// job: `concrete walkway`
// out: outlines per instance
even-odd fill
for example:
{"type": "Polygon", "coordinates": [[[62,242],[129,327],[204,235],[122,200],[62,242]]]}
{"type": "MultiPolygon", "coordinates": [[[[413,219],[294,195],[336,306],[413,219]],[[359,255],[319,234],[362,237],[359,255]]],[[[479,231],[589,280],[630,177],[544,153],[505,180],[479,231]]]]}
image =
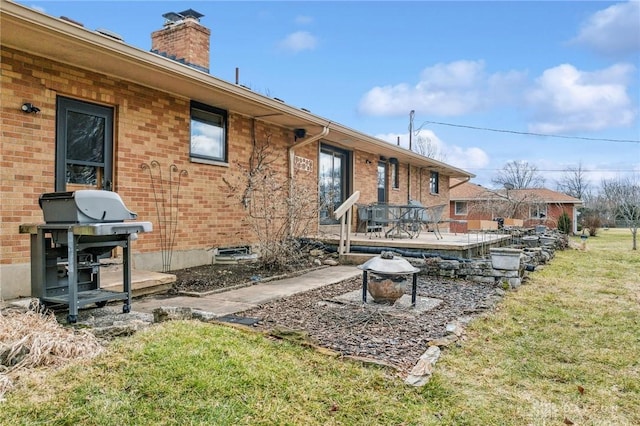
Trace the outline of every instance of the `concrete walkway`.
{"type": "Polygon", "coordinates": [[[132,311],[148,313],[159,307],[186,307],[208,312],[217,316],[229,315],[246,310],[267,302],[339,282],[355,277],[361,276],[362,271],[353,266],[336,266],[315,270],[299,276],[257,284],[233,290],[226,291],[201,297],[179,296],[172,297],[162,296],[150,296],[133,299],[132,311]]]}

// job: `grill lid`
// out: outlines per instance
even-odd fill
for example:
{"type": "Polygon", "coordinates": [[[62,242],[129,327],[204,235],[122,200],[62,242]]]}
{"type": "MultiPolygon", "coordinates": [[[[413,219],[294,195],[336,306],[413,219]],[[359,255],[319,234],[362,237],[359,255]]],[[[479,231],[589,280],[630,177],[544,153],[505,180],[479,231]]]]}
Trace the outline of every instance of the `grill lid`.
{"type": "Polygon", "coordinates": [[[71,192],[58,192],[42,194],[39,199],[39,204],[43,211],[45,222],[50,223],[86,223],[109,222],[119,222],[130,219],[137,219],[137,214],[127,209],[119,195],[114,192],[102,190],[79,190],[71,192]]]}

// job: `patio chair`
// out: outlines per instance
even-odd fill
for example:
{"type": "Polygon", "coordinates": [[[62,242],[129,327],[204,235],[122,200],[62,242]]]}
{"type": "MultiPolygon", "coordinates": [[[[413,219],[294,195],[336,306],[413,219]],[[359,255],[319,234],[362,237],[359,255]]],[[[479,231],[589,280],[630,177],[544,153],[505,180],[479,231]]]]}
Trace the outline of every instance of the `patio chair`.
{"type": "Polygon", "coordinates": [[[427,231],[429,231],[431,225],[433,228],[433,232],[437,239],[442,239],[443,237],[440,232],[439,225],[442,219],[442,215],[446,207],[446,204],[426,207],[416,200],[410,200],[409,204],[413,206],[422,207],[416,211],[416,221],[425,226],[427,231]]]}
{"type": "MultiPolygon", "coordinates": [[[[389,212],[390,206],[383,204],[373,204],[369,206],[371,217],[368,228],[370,228],[370,232],[378,233],[379,238],[383,229],[391,224],[394,221],[389,212]]],[[[368,236],[371,238],[371,235],[368,236]]]]}
{"type": "Polygon", "coordinates": [[[363,231],[371,238],[371,233],[377,233],[379,238],[383,228],[383,213],[373,205],[366,205],[358,204],[357,209],[358,219],[357,232],[363,231]]]}
{"type": "Polygon", "coordinates": [[[367,228],[369,221],[369,206],[362,204],[356,204],[357,219],[356,226],[356,234],[360,232],[367,233],[367,228]]]}

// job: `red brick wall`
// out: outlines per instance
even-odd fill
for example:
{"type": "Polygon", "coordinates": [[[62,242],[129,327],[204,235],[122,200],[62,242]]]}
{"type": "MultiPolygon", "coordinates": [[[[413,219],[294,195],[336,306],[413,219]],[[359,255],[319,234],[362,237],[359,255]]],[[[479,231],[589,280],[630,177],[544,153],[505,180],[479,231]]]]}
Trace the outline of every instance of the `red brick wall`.
{"type": "MultiPolygon", "coordinates": [[[[547,217],[544,219],[536,219],[530,217],[529,205],[523,204],[512,218],[519,219],[523,219],[524,227],[533,227],[537,225],[544,225],[552,229],[557,228],[558,219],[565,211],[573,224],[574,218],[574,209],[572,204],[547,204],[547,217]]],[[[455,215],[455,201],[450,201],[450,216],[452,220],[458,220],[463,221],[475,219],[492,220],[495,216],[485,209],[476,205],[470,201],[467,202],[467,214],[463,215],[455,215]]],[[[465,223],[457,223],[453,222],[451,225],[451,232],[458,232],[462,233],[467,232],[467,227],[465,223]]]]}
{"type": "MultiPolygon", "coordinates": [[[[139,237],[134,250],[141,252],[155,252],[160,250],[160,227],[149,172],[140,168],[142,163],[158,162],[161,167],[152,169],[154,174],[160,169],[165,180],[171,175],[176,180],[179,174],[170,172],[170,165],[175,164],[178,170],[186,170],[189,175],[181,177],[179,206],[174,250],[201,249],[246,244],[254,240],[244,219],[246,210],[230,194],[224,179],[230,182],[236,181],[241,173],[237,164],[247,164],[252,144],[252,120],[239,114],[229,113],[229,167],[191,162],[189,157],[190,135],[189,99],[185,99],[109,77],[25,54],[2,47],[2,82],[0,116],[2,120],[2,148],[0,152],[0,186],[2,201],[0,209],[0,228],[3,242],[0,249],[0,262],[5,264],[24,263],[29,257],[29,236],[17,233],[20,223],[42,222],[42,214],[38,204],[39,194],[54,191],[56,96],[64,96],[113,107],[115,124],[114,189],[123,199],[128,208],[138,213],[138,220],[153,222],[154,232],[139,237]],[[23,102],[31,102],[42,110],[37,114],[26,114],[19,109],[23,102]]],[[[263,141],[271,134],[270,142],[278,156],[272,165],[283,178],[288,174],[286,149],[293,141],[293,134],[288,130],[255,122],[256,140],[263,141]]],[[[317,143],[302,148],[298,154],[317,160],[317,143]]],[[[316,186],[317,168],[311,172],[297,173],[316,186]]],[[[168,183],[164,182],[164,190],[168,192],[168,183]]]]}
{"type": "MultiPolygon", "coordinates": [[[[438,194],[429,194],[429,183],[430,171],[411,167],[411,183],[409,189],[409,173],[407,164],[399,164],[399,188],[392,188],[391,176],[387,176],[388,200],[389,204],[407,204],[409,199],[417,200],[426,206],[430,206],[448,203],[449,195],[449,178],[440,174],[438,194]]],[[[355,169],[354,173],[355,177],[354,190],[358,190],[361,194],[358,203],[365,204],[377,202],[377,167],[379,157],[374,154],[356,151],[354,157],[355,169]]],[[[388,169],[390,174],[391,167],[389,165],[388,169]]]]}
{"type": "MultiPolygon", "coordinates": [[[[19,224],[43,222],[42,213],[38,205],[38,198],[42,193],[54,191],[56,97],[63,96],[114,108],[114,189],[123,199],[127,207],[138,214],[138,220],[152,222],[155,230],[140,237],[133,248],[135,253],[155,253],[161,250],[160,229],[168,214],[158,220],[156,203],[149,171],[140,167],[156,160],[161,167],[151,169],[155,176],[160,171],[165,181],[162,186],[156,182],[156,195],[167,192],[169,175],[177,182],[179,171],[185,170],[188,174],[180,177],[179,208],[171,210],[166,204],[166,211],[173,214],[176,224],[175,251],[251,244],[255,239],[246,221],[246,211],[224,181],[237,182],[243,178],[240,166],[246,166],[250,155],[254,133],[258,142],[269,140],[276,157],[271,165],[284,180],[288,173],[288,148],[295,140],[290,130],[269,125],[229,111],[228,145],[229,167],[191,162],[189,155],[190,137],[190,100],[107,76],[13,50],[3,46],[1,50],[1,65],[0,116],[2,124],[0,158],[0,232],[2,239],[0,250],[0,264],[14,264],[29,263],[29,237],[18,233],[19,224]],[[42,110],[37,114],[26,114],[19,109],[23,102],[31,102],[42,110]],[[171,172],[170,165],[175,165],[177,172],[171,172]]],[[[400,189],[389,189],[389,202],[403,204],[410,198],[417,199],[427,206],[445,203],[449,196],[448,179],[440,175],[440,194],[429,194],[429,171],[412,168],[410,195],[407,164],[400,164],[400,189]]],[[[360,203],[377,202],[377,155],[356,151],[353,155],[354,180],[351,189],[361,191],[360,203]]],[[[295,155],[310,160],[311,170],[295,169],[295,180],[307,186],[311,198],[317,202],[318,153],[319,141],[295,149],[295,155]]]]}

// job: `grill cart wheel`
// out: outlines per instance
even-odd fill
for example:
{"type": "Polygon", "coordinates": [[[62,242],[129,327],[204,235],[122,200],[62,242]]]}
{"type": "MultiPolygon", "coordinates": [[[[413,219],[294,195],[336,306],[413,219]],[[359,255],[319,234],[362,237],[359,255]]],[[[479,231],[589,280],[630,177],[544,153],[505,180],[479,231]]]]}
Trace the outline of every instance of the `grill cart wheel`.
{"type": "Polygon", "coordinates": [[[68,315],[67,318],[67,322],[71,324],[75,324],[77,321],[77,315],[68,315]]]}
{"type": "Polygon", "coordinates": [[[129,313],[130,311],[130,305],[128,304],[124,304],[123,307],[123,313],[129,313]]]}

